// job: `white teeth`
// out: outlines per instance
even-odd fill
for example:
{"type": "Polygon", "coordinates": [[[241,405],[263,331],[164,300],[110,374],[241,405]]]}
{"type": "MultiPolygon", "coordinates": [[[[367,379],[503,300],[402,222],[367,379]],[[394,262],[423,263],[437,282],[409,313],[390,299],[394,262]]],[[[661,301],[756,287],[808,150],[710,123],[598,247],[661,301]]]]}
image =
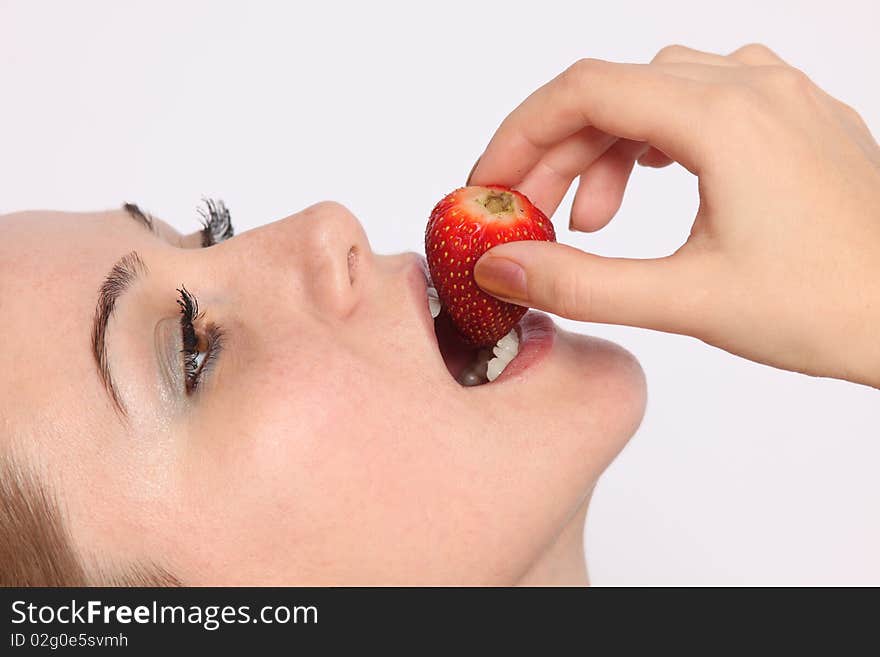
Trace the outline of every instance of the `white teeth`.
{"type": "Polygon", "coordinates": [[[499,358],[494,358],[489,361],[487,369],[487,377],[489,381],[494,381],[503,371],[506,365],[504,361],[499,358]]]}
{"type": "Polygon", "coordinates": [[[503,372],[506,367],[518,354],[519,344],[519,338],[514,328],[509,333],[499,340],[493,348],[484,348],[479,351],[474,362],[461,373],[457,381],[465,386],[479,385],[489,381],[493,381],[503,372]]]}
{"type": "Polygon", "coordinates": [[[489,381],[494,381],[504,370],[509,363],[515,358],[518,353],[519,345],[519,338],[514,328],[507,334],[498,341],[493,349],[495,357],[489,360],[487,367],[487,377],[489,381]]]}
{"type": "Polygon", "coordinates": [[[436,319],[439,314],[441,309],[441,305],[438,294],[435,288],[431,287],[427,287],[427,298],[431,316],[436,319]]]}
{"type": "Polygon", "coordinates": [[[503,359],[507,356],[506,360],[509,362],[518,352],[519,340],[515,330],[511,330],[510,332],[499,340],[493,350],[495,356],[503,359]]]}

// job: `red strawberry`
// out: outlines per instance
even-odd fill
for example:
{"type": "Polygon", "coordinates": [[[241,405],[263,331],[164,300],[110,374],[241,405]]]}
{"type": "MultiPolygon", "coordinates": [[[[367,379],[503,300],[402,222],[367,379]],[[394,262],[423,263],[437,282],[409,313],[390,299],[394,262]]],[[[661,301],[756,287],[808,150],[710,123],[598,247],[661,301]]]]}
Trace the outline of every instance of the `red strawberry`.
{"type": "Polygon", "coordinates": [[[473,273],[475,264],[482,254],[495,245],[512,241],[531,240],[555,241],[555,231],[550,220],[521,193],[502,186],[471,186],[455,190],[438,203],[433,210],[426,229],[425,242],[426,255],[432,280],[442,304],[455,326],[469,344],[478,347],[495,343],[513,328],[526,312],[526,308],[498,300],[484,292],[476,285],[473,273]]]}

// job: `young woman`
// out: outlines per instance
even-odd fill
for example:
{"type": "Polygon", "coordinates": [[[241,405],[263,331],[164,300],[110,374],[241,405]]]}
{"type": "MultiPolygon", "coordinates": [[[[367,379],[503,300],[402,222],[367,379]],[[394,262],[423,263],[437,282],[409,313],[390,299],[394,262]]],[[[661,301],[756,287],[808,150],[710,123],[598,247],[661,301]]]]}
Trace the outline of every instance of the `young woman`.
{"type": "MultiPolygon", "coordinates": [[[[641,420],[646,395],[640,368],[625,352],[604,342],[557,331],[545,316],[533,312],[522,321],[520,354],[494,383],[465,389],[450,375],[430,321],[422,263],[415,255],[375,256],[354,216],[337,204],[325,203],[231,239],[223,206],[208,205],[205,232],[184,237],[136,208],[80,216],[39,211],[0,218],[0,559],[2,584],[159,583],[216,584],[587,583],[581,534],[591,489],[641,420]]],[[[633,325],[692,335],[736,354],[775,366],[880,387],[880,149],[861,117],[762,46],[748,46],[726,56],[670,46],[646,66],[583,60],[537,91],[504,121],[472,173],[471,182],[515,185],[551,215],[574,179],[582,177],[571,215],[572,228],[595,231],[612,219],[635,161],[654,167],[677,161],[700,177],[701,204],[690,238],[673,256],[652,260],[605,259],[553,243],[517,242],[493,248],[477,263],[477,283],[497,296],[571,318],[633,325]]]]}
{"type": "Polygon", "coordinates": [[[0,419],[0,584],[11,585],[146,583],[289,585],[296,584],[441,584],[586,583],[582,536],[589,495],[599,476],[637,428],[644,410],[645,390],[641,370],[630,354],[607,342],[555,330],[549,318],[536,313],[522,321],[520,355],[496,381],[464,388],[451,376],[441,355],[428,306],[423,262],[417,255],[376,256],[356,218],[342,206],[328,201],[234,238],[223,205],[208,204],[206,229],[184,236],[137,207],[87,214],[36,211],[0,217],[0,419]]]}

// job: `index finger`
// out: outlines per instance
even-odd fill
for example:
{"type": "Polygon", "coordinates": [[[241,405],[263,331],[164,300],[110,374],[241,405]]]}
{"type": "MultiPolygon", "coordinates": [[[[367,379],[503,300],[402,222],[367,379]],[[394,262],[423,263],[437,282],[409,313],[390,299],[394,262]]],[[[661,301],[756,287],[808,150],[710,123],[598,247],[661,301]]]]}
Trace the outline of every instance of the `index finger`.
{"type": "Polygon", "coordinates": [[[707,84],[702,80],[672,75],[657,66],[638,64],[622,64],[589,59],[578,62],[529,96],[502,122],[480,159],[470,179],[471,184],[488,184],[517,185],[550,149],[585,127],[592,126],[613,136],[650,143],[695,173],[699,172],[701,155],[709,148],[709,136],[700,126],[705,116],[707,84]]]}

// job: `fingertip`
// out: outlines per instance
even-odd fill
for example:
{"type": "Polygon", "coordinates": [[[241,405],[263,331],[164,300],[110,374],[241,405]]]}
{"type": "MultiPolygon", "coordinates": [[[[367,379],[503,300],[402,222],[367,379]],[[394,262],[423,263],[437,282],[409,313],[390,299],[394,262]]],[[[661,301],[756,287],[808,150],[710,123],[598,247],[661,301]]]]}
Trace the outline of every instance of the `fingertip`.
{"type": "Polygon", "coordinates": [[[570,225],[572,230],[584,232],[595,232],[608,224],[620,208],[625,190],[637,155],[626,143],[622,142],[600,158],[582,174],[572,206],[570,225]]]}
{"type": "Polygon", "coordinates": [[[588,183],[582,193],[580,185],[572,206],[572,215],[570,223],[576,231],[588,233],[595,232],[607,226],[622,205],[623,189],[603,189],[596,191],[592,191],[588,183]]]}
{"type": "Polygon", "coordinates": [[[590,233],[596,232],[605,226],[610,220],[610,215],[607,220],[602,217],[608,213],[600,209],[596,206],[595,199],[588,201],[584,201],[584,194],[581,194],[581,199],[577,200],[582,186],[579,186],[572,204],[571,211],[569,217],[569,230],[573,232],[590,233]]]}
{"type": "Polygon", "coordinates": [[[589,212],[579,211],[573,207],[569,217],[569,231],[573,232],[588,233],[593,233],[604,227],[611,219],[603,221],[597,218],[593,212],[589,212]]]}
{"type": "Polygon", "coordinates": [[[637,161],[640,166],[655,168],[662,168],[670,164],[674,161],[665,154],[655,148],[651,148],[640,156],[637,161]]]}

